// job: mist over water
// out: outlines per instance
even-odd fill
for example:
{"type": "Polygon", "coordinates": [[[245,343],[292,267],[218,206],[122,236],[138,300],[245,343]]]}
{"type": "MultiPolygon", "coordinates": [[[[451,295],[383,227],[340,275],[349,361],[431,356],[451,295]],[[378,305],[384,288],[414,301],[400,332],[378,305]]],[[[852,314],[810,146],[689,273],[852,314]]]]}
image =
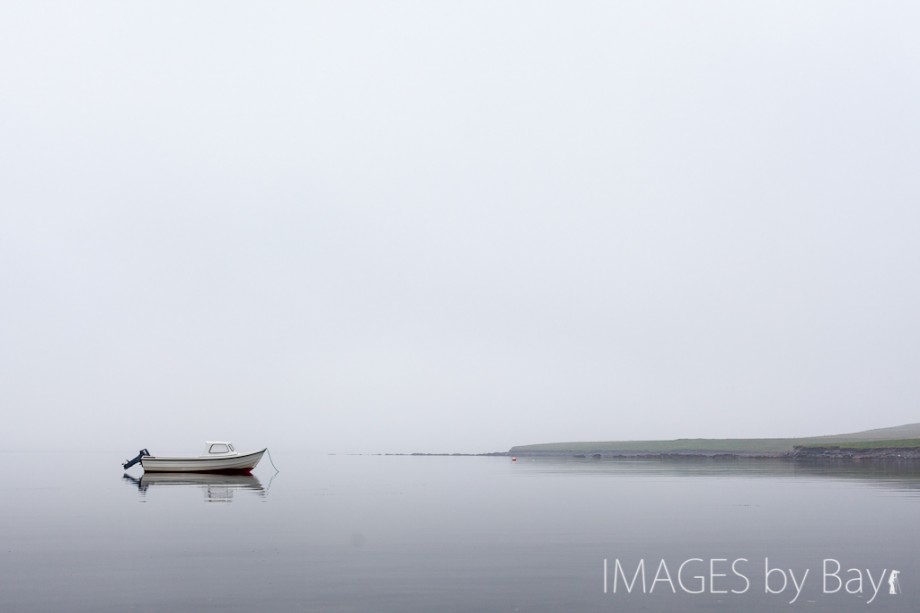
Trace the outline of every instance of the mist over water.
{"type": "Polygon", "coordinates": [[[279,473],[263,462],[251,477],[145,475],[134,468],[123,478],[119,457],[95,453],[57,454],[3,453],[0,464],[0,544],[0,611],[174,611],[179,610],[356,611],[787,611],[791,607],[813,611],[916,611],[920,569],[916,556],[920,538],[913,528],[920,503],[920,469],[904,465],[806,465],[780,461],[614,461],[477,457],[340,456],[276,454],[279,473]],[[864,594],[823,593],[822,566],[827,559],[838,561],[843,582],[849,568],[862,568],[864,594]],[[791,581],[784,591],[778,571],[771,576],[774,593],[765,593],[765,564],[804,580],[798,597],[791,581]],[[637,579],[630,594],[623,589],[644,559],[646,592],[637,579]],[[901,594],[889,595],[888,571],[899,569],[901,594]],[[663,560],[671,577],[648,591],[663,560]],[[875,598],[865,570],[883,581],[875,598]],[[625,571],[613,593],[615,563],[625,571]],[[689,593],[705,585],[705,593],[689,593]]]}
{"type": "Polygon", "coordinates": [[[920,2],[740,2],[736,3],[520,1],[273,2],[271,7],[235,0],[186,4],[89,2],[76,5],[5,1],[0,8],[0,69],[8,95],[0,96],[0,393],[4,417],[0,449],[103,448],[116,444],[188,447],[207,437],[326,452],[487,452],[550,441],[813,436],[916,422],[920,363],[920,207],[920,130],[915,103],[920,97],[920,2]]]}

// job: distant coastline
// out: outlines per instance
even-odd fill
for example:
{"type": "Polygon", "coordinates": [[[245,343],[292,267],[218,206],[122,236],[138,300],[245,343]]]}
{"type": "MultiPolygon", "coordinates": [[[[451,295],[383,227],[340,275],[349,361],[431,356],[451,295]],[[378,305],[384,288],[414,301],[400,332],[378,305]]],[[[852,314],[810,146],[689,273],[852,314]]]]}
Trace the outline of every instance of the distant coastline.
{"type": "Polygon", "coordinates": [[[493,455],[596,458],[766,458],[858,460],[867,459],[908,460],[920,460],[920,422],[899,426],[876,429],[853,433],[800,438],[748,439],[688,439],[633,441],[606,441],[549,443],[515,446],[504,454],[482,454],[493,455]]]}

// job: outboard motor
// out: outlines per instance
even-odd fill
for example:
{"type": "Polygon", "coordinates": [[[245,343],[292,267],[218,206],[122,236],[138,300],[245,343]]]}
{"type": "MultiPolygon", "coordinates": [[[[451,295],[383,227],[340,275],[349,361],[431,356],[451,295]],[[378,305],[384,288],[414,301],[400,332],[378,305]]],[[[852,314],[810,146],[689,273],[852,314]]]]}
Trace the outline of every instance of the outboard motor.
{"type": "Polygon", "coordinates": [[[126,470],[141,461],[142,458],[146,456],[150,456],[149,450],[145,449],[140,450],[138,455],[131,460],[123,462],[123,468],[126,470]]]}

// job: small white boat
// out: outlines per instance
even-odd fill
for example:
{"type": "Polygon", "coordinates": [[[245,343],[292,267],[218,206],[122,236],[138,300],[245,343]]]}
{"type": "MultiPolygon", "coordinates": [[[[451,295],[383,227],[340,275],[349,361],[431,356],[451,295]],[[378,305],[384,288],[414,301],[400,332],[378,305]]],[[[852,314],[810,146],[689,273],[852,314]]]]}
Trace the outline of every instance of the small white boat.
{"type": "Polygon", "coordinates": [[[182,457],[152,456],[147,449],[142,449],[134,459],[123,463],[123,468],[127,469],[135,464],[140,463],[145,472],[196,473],[248,474],[254,469],[268,448],[249,453],[238,453],[231,442],[225,441],[207,441],[205,455],[182,457]]]}

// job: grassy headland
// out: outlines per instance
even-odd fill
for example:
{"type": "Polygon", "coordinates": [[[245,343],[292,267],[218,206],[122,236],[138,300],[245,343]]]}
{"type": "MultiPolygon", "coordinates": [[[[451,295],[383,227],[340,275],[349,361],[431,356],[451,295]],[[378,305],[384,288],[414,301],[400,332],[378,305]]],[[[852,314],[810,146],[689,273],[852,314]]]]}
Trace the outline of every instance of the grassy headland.
{"type": "Polygon", "coordinates": [[[618,456],[667,455],[724,455],[774,457],[792,454],[797,447],[808,448],[839,447],[849,449],[867,449],[920,448],[920,423],[845,434],[798,438],[743,439],[688,439],[633,441],[607,441],[550,443],[516,446],[511,448],[508,453],[514,455],[587,455],[618,456]]]}

